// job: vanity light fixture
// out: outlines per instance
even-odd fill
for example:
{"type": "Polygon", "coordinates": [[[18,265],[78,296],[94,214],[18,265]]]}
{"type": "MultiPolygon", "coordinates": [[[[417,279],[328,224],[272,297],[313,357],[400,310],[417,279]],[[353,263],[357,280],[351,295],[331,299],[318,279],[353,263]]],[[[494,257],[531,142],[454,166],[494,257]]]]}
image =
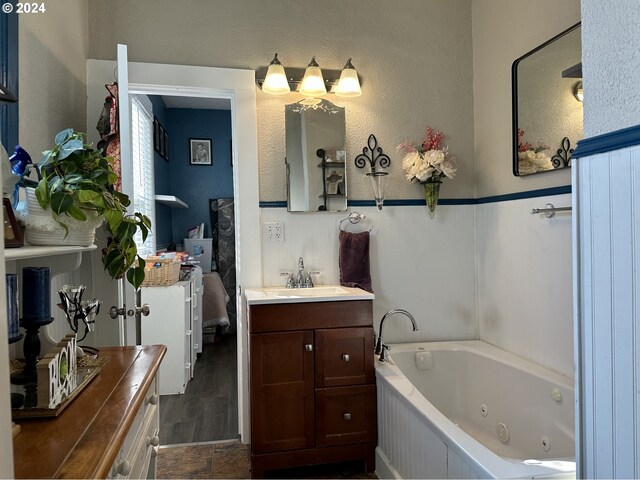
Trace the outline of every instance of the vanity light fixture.
{"type": "Polygon", "coordinates": [[[295,91],[309,98],[316,98],[321,97],[329,93],[344,97],[356,97],[362,94],[359,76],[349,58],[342,70],[321,70],[314,56],[306,69],[298,68],[284,68],[276,54],[268,67],[261,67],[256,70],[256,82],[263,92],[275,95],[283,95],[295,91]]]}
{"type": "Polygon", "coordinates": [[[351,58],[349,58],[341,73],[339,81],[335,91],[335,95],[346,97],[353,97],[360,96],[362,93],[357,73],[351,62],[351,58]]]}
{"type": "Polygon", "coordinates": [[[574,96],[577,100],[578,101],[582,103],[584,98],[583,91],[583,85],[581,81],[580,81],[575,84],[573,92],[574,96]]]}
{"type": "Polygon", "coordinates": [[[315,98],[326,95],[327,91],[321,69],[313,56],[307,67],[298,92],[304,96],[315,98]]]}
{"type": "Polygon", "coordinates": [[[275,95],[283,95],[290,92],[290,88],[284,68],[278,58],[278,54],[276,53],[268,68],[267,73],[262,86],[262,91],[275,95]]]}
{"type": "Polygon", "coordinates": [[[374,197],[377,209],[382,210],[384,199],[384,194],[385,182],[388,172],[380,171],[379,168],[388,168],[390,165],[390,159],[387,155],[383,153],[382,148],[378,146],[377,139],[372,133],[368,138],[368,146],[363,148],[362,154],[359,154],[355,159],[355,164],[357,168],[364,168],[368,162],[370,170],[366,175],[370,178],[374,192],[374,197]]]}

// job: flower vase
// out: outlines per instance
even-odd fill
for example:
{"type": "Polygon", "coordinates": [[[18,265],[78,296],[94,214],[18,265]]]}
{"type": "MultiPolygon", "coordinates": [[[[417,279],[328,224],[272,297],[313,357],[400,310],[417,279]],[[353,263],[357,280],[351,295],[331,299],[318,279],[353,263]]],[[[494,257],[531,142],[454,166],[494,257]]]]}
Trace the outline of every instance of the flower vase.
{"type": "Polygon", "coordinates": [[[429,217],[434,220],[435,214],[435,209],[438,202],[440,185],[442,181],[438,179],[430,179],[423,182],[419,182],[423,185],[425,192],[425,198],[426,204],[428,208],[429,217]]]}

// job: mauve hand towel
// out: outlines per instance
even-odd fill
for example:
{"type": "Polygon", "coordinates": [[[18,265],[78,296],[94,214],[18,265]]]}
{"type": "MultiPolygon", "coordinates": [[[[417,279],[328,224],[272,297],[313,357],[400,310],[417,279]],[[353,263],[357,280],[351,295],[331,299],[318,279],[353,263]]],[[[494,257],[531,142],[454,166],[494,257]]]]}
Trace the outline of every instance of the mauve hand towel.
{"type": "Polygon", "coordinates": [[[341,230],[339,234],[339,253],[340,285],[350,287],[358,287],[369,292],[373,293],[371,284],[369,250],[370,236],[368,231],[357,233],[352,233],[341,230]]]}

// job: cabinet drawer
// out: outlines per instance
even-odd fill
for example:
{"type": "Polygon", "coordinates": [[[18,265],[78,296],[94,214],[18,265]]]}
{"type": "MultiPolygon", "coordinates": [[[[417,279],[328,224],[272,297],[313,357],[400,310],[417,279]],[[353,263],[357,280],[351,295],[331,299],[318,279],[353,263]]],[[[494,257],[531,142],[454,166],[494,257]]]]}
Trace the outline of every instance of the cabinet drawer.
{"type": "Polygon", "coordinates": [[[333,446],[374,441],[376,437],[376,391],[374,385],[330,388],[316,390],[316,405],[317,411],[316,423],[317,447],[333,446]]]}
{"type": "Polygon", "coordinates": [[[365,327],[349,328],[319,330],[315,331],[316,355],[315,359],[316,367],[315,383],[317,388],[336,386],[357,385],[374,383],[375,375],[373,353],[374,348],[373,341],[373,329],[365,327]]]}

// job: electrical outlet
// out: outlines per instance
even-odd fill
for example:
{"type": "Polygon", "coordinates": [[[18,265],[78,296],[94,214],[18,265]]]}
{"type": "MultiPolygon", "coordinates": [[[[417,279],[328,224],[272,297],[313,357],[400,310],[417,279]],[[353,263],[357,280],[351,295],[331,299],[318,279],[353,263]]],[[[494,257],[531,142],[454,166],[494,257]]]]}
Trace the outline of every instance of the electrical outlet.
{"type": "Polygon", "coordinates": [[[284,230],[282,222],[263,222],[263,243],[284,243],[284,230]]]}

